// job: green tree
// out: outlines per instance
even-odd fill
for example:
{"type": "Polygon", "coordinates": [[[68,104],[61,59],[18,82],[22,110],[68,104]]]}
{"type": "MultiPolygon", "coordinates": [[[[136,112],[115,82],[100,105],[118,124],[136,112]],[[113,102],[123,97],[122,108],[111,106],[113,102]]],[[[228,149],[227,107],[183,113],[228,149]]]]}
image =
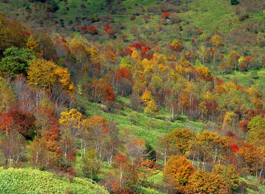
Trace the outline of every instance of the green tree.
{"type": "Polygon", "coordinates": [[[95,150],[92,150],[86,153],[84,158],[83,159],[83,166],[82,168],[83,174],[86,178],[87,177],[94,179],[94,180],[97,179],[98,175],[100,172],[101,163],[99,159],[98,161],[98,155],[95,150]]]}
{"type": "Polygon", "coordinates": [[[3,71],[1,72],[6,73],[12,77],[13,77],[17,74],[20,74],[27,75],[27,71],[29,66],[29,62],[34,59],[36,58],[32,50],[29,50],[25,48],[9,47],[11,48],[6,49],[3,54],[4,54],[5,57],[2,59],[2,63],[0,65],[0,71],[3,71]]]}

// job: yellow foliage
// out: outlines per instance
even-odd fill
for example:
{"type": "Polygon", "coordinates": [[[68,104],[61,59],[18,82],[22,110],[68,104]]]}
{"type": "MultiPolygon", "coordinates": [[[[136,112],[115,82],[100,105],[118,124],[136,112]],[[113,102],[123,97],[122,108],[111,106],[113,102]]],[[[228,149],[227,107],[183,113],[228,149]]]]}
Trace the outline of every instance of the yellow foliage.
{"type": "Polygon", "coordinates": [[[137,50],[134,49],[132,55],[131,56],[133,61],[136,63],[141,60],[141,58],[137,51],[137,50]]]}
{"type": "Polygon", "coordinates": [[[49,88],[55,83],[56,79],[55,74],[55,70],[57,69],[57,65],[55,64],[51,61],[47,61],[43,59],[39,59],[37,60],[33,60],[32,63],[28,69],[28,75],[29,83],[33,85],[38,85],[45,88],[49,88]]]}
{"type": "Polygon", "coordinates": [[[224,119],[224,124],[230,124],[231,123],[233,119],[236,115],[234,112],[226,112],[224,119]]]}
{"type": "Polygon", "coordinates": [[[147,107],[145,109],[144,113],[147,114],[157,114],[159,111],[157,108],[155,101],[152,99],[152,100],[147,102],[147,107]]]}
{"type": "Polygon", "coordinates": [[[61,119],[60,117],[59,122],[64,130],[68,130],[70,131],[72,135],[77,136],[80,131],[80,130],[84,128],[85,124],[85,120],[83,120],[82,115],[82,114],[75,109],[71,109],[69,112],[67,111],[61,113],[61,119]]]}
{"type": "Polygon", "coordinates": [[[208,68],[204,66],[200,66],[202,67],[198,67],[197,69],[200,74],[202,74],[205,78],[209,79],[211,76],[211,74],[208,68]]]}
{"type": "Polygon", "coordinates": [[[171,46],[175,46],[174,47],[178,46],[182,47],[182,43],[180,39],[174,39],[171,44],[171,46]]]}
{"type": "Polygon", "coordinates": [[[142,97],[142,99],[145,103],[149,103],[153,98],[152,95],[150,91],[145,91],[142,97]]]}
{"type": "Polygon", "coordinates": [[[56,69],[54,73],[57,78],[58,78],[60,82],[64,87],[66,90],[71,92],[75,91],[75,89],[74,85],[70,79],[70,74],[68,70],[68,69],[61,67],[60,67],[56,69]]]}
{"type": "Polygon", "coordinates": [[[168,182],[178,186],[181,185],[185,186],[188,181],[189,176],[193,174],[196,170],[192,165],[186,158],[185,156],[171,156],[167,163],[166,164],[164,170],[164,176],[167,181],[168,182]]]}
{"type": "Polygon", "coordinates": [[[212,39],[213,46],[219,47],[223,45],[223,41],[221,37],[219,35],[215,35],[212,39]]]}
{"type": "Polygon", "coordinates": [[[158,67],[160,71],[164,72],[166,69],[166,67],[162,64],[160,64],[159,67],[158,67]]]}
{"type": "Polygon", "coordinates": [[[154,67],[152,63],[150,63],[152,62],[146,59],[145,58],[142,62],[143,65],[146,72],[147,71],[149,73],[153,73],[154,71],[154,67]]]}

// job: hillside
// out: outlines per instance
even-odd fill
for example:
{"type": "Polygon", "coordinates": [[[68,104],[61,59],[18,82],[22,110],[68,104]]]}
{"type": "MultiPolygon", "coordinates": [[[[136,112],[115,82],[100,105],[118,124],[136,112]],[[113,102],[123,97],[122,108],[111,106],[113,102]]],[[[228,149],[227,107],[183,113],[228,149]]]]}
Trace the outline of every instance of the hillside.
{"type": "Polygon", "coordinates": [[[265,81],[265,54],[265,3],[260,0],[131,0],[27,0],[23,1],[1,0],[0,5],[0,184],[0,192],[11,192],[24,193],[34,191],[42,193],[174,193],[188,194],[201,193],[262,193],[264,189],[265,142],[265,81]]]}
{"type": "Polygon", "coordinates": [[[27,169],[12,169],[14,168],[5,169],[1,168],[0,171],[1,178],[0,183],[1,186],[0,191],[2,193],[94,193],[98,194],[109,193],[101,187],[96,184],[92,184],[90,181],[83,179],[74,177],[71,181],[66,178],[57,176],[49,172],[43,172],[39,170],[27,169]]]}

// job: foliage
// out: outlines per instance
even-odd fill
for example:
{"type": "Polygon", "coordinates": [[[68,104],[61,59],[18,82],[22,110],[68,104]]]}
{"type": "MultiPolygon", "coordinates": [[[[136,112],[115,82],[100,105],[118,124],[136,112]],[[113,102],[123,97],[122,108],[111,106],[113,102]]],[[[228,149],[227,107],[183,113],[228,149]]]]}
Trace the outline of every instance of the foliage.
{"type": "Polygon", "coordinates": [[[2,73],[6,73],[12,77],[15,77],[16,74],[20,74],[27,75],[27,71],[29,66],[30,61],[34,59],[35,57],[32,50],[25,49],[23,48],[11,47],[7,49],[4,52],[5,57],[2,60],[1,69],[2,73]]]}
{"type": "Polygon", "coordinates": [[[170,184],[177,185],[176,190],[181,185],[183,186],[187,184],[188,181],[190,176],[196,171],[195,169],[189,161],[188,162],[185,156],[171,156],[164,167],[164,175],[165,180],[169,182],[174,182],[170,184]]]}

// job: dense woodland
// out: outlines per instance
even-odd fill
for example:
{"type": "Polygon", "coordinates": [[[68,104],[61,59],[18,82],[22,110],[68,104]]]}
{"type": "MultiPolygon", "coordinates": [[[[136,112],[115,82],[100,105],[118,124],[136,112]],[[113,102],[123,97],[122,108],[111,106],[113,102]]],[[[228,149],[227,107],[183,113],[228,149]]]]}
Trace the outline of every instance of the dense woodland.
{"type": "Polygon", "coordinates": [[[88,0],[0,0],[0,68],[0,193],[32,193],[36,191],[43,193],[167,193],[194,194],[265,193],[265,81],[265,3],[260,0],[214,0],[210,2],[203,0],[123,0],[101,0],[97,2],[88,0]]]}

